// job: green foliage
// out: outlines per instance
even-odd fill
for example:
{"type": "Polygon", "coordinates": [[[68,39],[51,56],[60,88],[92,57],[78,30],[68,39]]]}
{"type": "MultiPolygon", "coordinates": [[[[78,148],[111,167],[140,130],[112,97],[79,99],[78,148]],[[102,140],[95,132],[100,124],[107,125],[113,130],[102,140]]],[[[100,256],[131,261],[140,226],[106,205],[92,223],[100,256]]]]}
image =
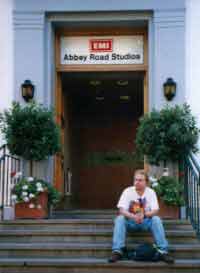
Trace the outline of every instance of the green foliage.
{"type": "Polygon", "coordinates": [[[82,163],[82,164],[87,166],[88,167],[99,166],[99,165],[103,166],[112,165],[130,165],[139,166],[143,165],[143,161],[139,161],[135,153],[128,152],[122,151],[117,150],[117,151],[97,152],[89,153],[85,158],[82,163]]]}
{"type": "Polygon", "coordinates": [[[7,144],[9,149],[12,154],[20,156],[28,160],[33,160],[37,161],[45,159],[49,156],[54,154],[60,150],[60,133],[59,129],[54,120],[53,111],[46,108],[40,104],[34,102],[30,103],[23,107],[18,102],[14,102],[11,109],[4,111],[4,113],[0,115],[0,121],[2,132],[4,133],[7,144]]]}
{"type": "Polygon", "coordinates": [[[31,177],[21,177],[12,190],[12,197],[13,201],[18,202],[27,202],[31,201],[33,202],[37,201],[37,197],[41,192],[46,191],[48,192],[48,205],[57,203],[60,199],[61,195],[51,184],[41,179],[39,179],[31,177]]]}
{"type": "Polygon", "coordinates": [[[184,188],[183,183],[180,183],[179,180],[171,176],[162,176],[157,182],[152,185],[154,190],[155,190],[159,197],[168,205],[175,205],[180,206],[184,205],[184,198],[183,194],[184,192],[184,188]]]}
{"type": "Polygon", "coordinates": [[[185,105],[172,107],[167,106],[160,111],[154,110],[151,112],[144,115],[140,120],[140,124],[137,130],[136,139],[136,145],[137,151],[142,156],[146,155],[149,162],[153,164],[159,164],[160,161],[177,161],[181,159],[191,151],[196,153],[197,149],[197,142],[199,135],[199,130],[196,125],[196,121],[191,113],[190,108],[187,104],[183,104],[185,105]]]}

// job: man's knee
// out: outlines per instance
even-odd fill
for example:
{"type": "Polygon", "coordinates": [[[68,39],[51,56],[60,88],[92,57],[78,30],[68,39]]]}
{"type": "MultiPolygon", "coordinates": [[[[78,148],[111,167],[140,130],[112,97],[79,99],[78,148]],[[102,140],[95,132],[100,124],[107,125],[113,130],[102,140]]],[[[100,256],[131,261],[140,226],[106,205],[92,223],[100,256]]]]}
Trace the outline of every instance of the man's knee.
{"type": "Polygon", "coordinates": [[[125,224],[126,220],[125,216],[121,215],[120,215],[116,217],[115,220],[115,224],[125,224]]]}
{"type": "Polygon", "coordinates": [[[160,225],[162,222],[159,216],[153,216],[152,219],[152,225],[160,225]]]}

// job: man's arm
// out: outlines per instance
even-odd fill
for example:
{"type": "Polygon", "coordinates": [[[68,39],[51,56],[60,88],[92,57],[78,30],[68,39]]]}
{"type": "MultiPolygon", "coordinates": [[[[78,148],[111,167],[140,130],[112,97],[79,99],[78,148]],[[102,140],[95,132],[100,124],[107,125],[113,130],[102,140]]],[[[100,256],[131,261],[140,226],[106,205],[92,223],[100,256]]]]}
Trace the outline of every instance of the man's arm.
{"type": "Polygon", "coordinates": [[[155,210],[147,211],[145,212],[145,216],[149,218],[153,217],[153,216],[157,215],[159,210],[157,209],[153,209],[155,210]]]}
{"type": "Polygon", "coordinates": [[[151,189],[151,210],[147,210],[145,213],[145,217],[151,218],[152,217],[158,214],[159,208],[159,206],[157,196],[155,191],[151,189]]]}

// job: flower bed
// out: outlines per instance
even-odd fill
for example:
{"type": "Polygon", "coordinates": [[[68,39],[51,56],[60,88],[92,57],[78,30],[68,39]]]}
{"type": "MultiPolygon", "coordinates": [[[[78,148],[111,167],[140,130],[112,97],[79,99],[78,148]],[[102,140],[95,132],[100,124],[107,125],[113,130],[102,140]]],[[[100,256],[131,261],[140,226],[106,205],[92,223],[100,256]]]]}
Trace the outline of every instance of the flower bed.
{"type": "Polygon", "coordinates": [[[36,202],[36,200],[32,199],[31,198],[29,202],[24,202],[16,203],[15,206],[15,218],[18,219],[40,219],[47,218],[48,216],[48,193],[46,192],[42,192],[38,195],[37,200],[37,204],[35,204],[36,202]]]}
{"type": "Polygon", "coordinates": [[[60,193],[49,183],[43,180],[31,177],[22,177],[22,173],[16,173],[13,178],[18,180],[12,190],[12,199],[15,206],[15,214],[16,218],[44,218],[48,216],[48,209],[49,205],[54,204],[58,202],[60,198],[60,193]]]}

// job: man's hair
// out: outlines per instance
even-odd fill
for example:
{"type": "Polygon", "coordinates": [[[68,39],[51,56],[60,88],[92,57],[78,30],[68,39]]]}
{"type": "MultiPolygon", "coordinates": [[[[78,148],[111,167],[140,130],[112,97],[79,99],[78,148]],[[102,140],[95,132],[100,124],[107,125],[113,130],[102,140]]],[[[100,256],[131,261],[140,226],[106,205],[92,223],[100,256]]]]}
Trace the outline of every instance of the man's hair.
{"type": "Polygon", "coordinates": [[[134,178],[135,180],[135,176],[139,174],[139,175],[143,175],[145,177],[146,183],[147,185],[149,181],[149,179],[148,174],[144,171],[146,170],[140,169],[136,170],[135,170],[134,174],[134,178]]]}

